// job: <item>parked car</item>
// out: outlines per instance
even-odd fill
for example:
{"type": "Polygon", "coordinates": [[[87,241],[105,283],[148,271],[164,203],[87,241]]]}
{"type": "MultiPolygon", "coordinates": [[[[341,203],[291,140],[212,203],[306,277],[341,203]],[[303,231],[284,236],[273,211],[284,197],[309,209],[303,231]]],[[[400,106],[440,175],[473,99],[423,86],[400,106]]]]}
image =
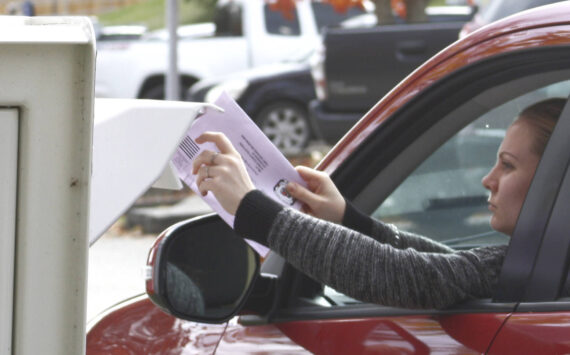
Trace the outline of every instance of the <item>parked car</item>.
{"type": "Polygon", "coordinates": [[[447,234],[448,224],[485,225],[489,218],[481,179],[494,163],[496,151],[495,140],[482,150],[481,139],[502,136],[513,117],[526,105],[550,97],[567,97],[570,93],[570,37],[562,34],[570,33],[570,1],[546,6],[495,22],[449,46],[415,71],[376,104],[323,159],[317,168],[329,173],[343,194],[363,211],[458,248],[510,243],[493,298],[474,300],[443,310],[411,310],[359,302],[311,279],[271,252],[260,266],[251,249],[216,215],[178,223],[161,234],[148,256],[147,295],[142,295],[110,309],[88,327],[87,354],[131,353],[136,354],[184,353],[301,353],[334,354],[370,353],[555,354],[570,352],[570,297],[560,297],[562,287],[567,287],[570,256],[570,227],[566,213],[570,208],[570,179],[567,172],[570,159],[570,113],[568,103],[543,155],[510,240],[489,230],[475,235],[447,234]],[[176,295],[176,290],[185,294],[196,285],[202,288],[202,307],[176,295]],[[438,210],[442,217],[438,222],[416,223],[438,210]]]}
{"type": "Polygon", "coordinates": [[[311,76],[309,60],[313,51],[308,51],[297,57],[284,62],[238,72],[232,75],[204,79],[199,81],[191,87],[186,98],[188,101],[203,102],[214,102],[223,90],[231,95],[246,113],[254,120],[273,143],[285,154],[295,154],[300,152],[306,147],[313,135],[313,130],[308,116],[307,105],[315,96],[313,81],[311,76]]]}

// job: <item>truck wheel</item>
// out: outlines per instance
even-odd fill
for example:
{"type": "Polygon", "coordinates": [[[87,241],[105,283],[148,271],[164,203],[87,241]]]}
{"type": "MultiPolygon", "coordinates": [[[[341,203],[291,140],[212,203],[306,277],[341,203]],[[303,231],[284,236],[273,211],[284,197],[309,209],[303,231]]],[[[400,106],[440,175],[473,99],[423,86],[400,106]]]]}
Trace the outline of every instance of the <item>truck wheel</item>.
{"type": "Polygon", "coordinates": [[[165,96],[165,91],[164,84],[158,84],[154,86],[145,91],[141,96],[142,99],[164,100],[165,96]]]}
{"type": "Polygon", "coordinates": [[[312,135],[307,110],[298,104],[287,102],[280,102],[268,106],[261,110],[257,117],[257,122],[260,128],[278,149],[284,153],[289,154],[298,154],[306,147],[312,135]]]}
{"type": "MultiPolygon", "coordinates": [[[[163,83],[157,84],[144,91],[140,98],[144,99],[165,100],[165,87],[163,83]]],[[[179,98],[180,101],[184,101],[188,90],[193,83],[194,82],[188,83],[181,83],[179,98]]]]}

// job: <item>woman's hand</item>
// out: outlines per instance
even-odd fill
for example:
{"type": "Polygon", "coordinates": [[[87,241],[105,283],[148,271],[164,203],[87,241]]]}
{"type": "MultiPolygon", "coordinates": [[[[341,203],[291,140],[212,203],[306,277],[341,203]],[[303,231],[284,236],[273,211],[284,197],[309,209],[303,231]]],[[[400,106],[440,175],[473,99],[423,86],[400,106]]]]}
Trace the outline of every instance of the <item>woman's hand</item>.
{"type": "Polygon", "coordinates": [[[235,215],[240,202],[247,193],[255,188],[247,172],[246,168],[240,155],[235,149],[229,140],[224,134],[216,132],[205,132],[195,140],[199,144],[210,142],[214,143],[218,149],[220,153],[207,150],[204,151],[197,156],[193,163],[193,174],[197,174],[196,183],[200,192],[205,196],[210,190],[225,210],[232,215],[235,215]]]}
{"type": "Polygon", "coordinates": [[[296,183],[289,183],[287,187],[288,192],[296,199],[304,203],[303,211],[315,217],[330,221],[336,223],[341,223],[343,218],[346,207],[346,202],[330,178],[326,173],[305,167],[299,165],[296,169],[303,179],[307,184],[308,189],[296,183]]]}

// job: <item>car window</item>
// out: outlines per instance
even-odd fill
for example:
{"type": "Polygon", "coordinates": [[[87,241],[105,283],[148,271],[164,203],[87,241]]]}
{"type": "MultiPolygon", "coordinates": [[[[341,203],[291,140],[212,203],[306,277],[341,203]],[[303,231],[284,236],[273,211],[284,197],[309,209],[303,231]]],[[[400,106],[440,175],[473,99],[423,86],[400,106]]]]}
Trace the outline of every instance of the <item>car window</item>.
{"type": "MultiPolygon", "coordinates": [[[[404,230],[420,234],[444,243],[456,249],[464,249],[489,245],[506,244],[509,237],[492,230],[489,225],[490,213],[487,208],[487,191],[483,188],[481,181],[494,165],[498,148],[505,134],[506,129],[519,112],[529,105],[550,97],[567,97],[570,93],[570,80],[552,84],[527,92],[477,115],[476,119],[455,134],[425,159],[384,199],[378,202],[377,207],[372,209],[371,216],[384,222],[391,223],[404,230]]],[[[325,287],[325,296],[336,304],[348,305],[359,302],[329,287],[325,287]]],[[[375,198],[372,194],[367,194],[371,200],[375,198]]]]}
{"type": "Polygon", "coordinates": [[[465,248],[508,243],[508,237],[492,230],[489,225],[490,213],[487,208],[487,191],[482,185],[481,180],[490,170],[495,163],[497,150],[503,139],[508,126],[521,110],[531,104],[549,97],[567,97],[570,87],[570,82],[561,82],[544,87],[522,95],[488,111],[479,117],[448,140],[409,175],[372,213],[373,217],[388,223],[392,223],[401,229],[429,237],[455,248],[465,248]]]}
{"type": "Polygon", "coordinates": [[[300,35],[300,25],[299,21],[296,7],[292,10],[290,14],[286,15],[279,11],[276,11],[272,9],[270,4],[264,4],[264,14],[266,30],[269,34],[272,34],[288,36],[296,36],[300,35]]]}
{"type": "Polygon", "coordinates": [[[346,20],[353,17],[365,14],[367,12],[360,7],[354,6],[349,8],[343,12],[335,10],[332,5],[328,3],[318,2],[311,2],[311,6],[315,15],[315,19],[317,24],[317,27],[321,32],[324,27],[337,25],[346,20]]]}

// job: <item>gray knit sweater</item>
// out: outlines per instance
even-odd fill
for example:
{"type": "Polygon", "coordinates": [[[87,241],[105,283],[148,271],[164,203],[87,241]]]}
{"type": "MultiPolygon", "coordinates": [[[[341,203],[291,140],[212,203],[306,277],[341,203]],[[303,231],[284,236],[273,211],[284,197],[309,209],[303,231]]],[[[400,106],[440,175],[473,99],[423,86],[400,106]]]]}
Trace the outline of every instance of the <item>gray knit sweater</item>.
{"type": "Polygon", "coordinates": [[[500,272],[507,246],[497,246],[478,248],[465,251],[457,251],[424,237],[405,232],[359,213],[348,202],[342,226],[321,220],[282,206],[272,200],[259,191],[251,191],[242,201],[237,211],[234,227],[239,234],[267,245],[298,269],[317,280],[361,301],[406,308],[444,308],[471,299],[491,297],[500,272]]]}

